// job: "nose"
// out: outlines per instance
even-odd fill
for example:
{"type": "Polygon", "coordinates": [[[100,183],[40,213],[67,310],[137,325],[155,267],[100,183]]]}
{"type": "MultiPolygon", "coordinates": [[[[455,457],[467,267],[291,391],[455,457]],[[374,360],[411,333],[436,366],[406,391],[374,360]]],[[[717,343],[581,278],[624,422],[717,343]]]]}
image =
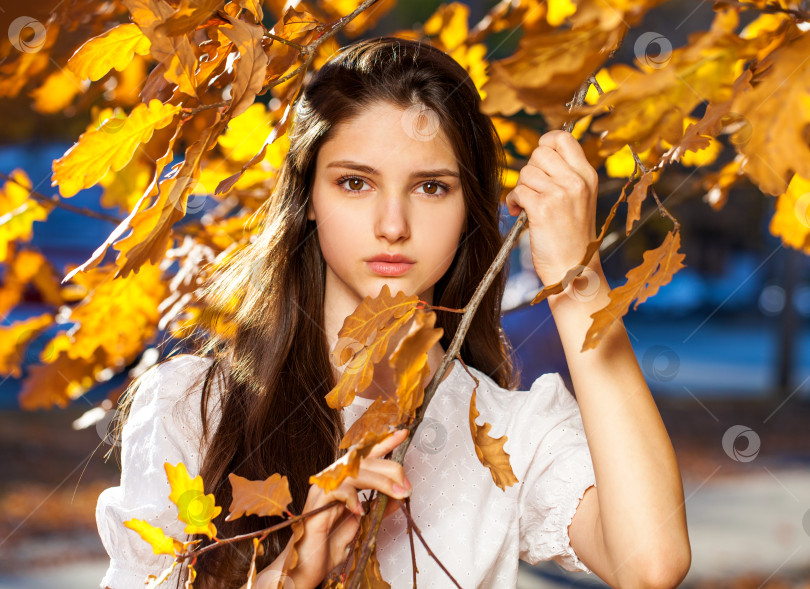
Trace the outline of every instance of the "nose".
{"type": "Polygon", "coordinates": [[[400,198],[396,195],[386,195],[378,200],[376,212],[375,228],[375,232],[378,237],[382,237],[391,242],[407,239],[410,233],[408,217],[408,199],[400,198]]]}

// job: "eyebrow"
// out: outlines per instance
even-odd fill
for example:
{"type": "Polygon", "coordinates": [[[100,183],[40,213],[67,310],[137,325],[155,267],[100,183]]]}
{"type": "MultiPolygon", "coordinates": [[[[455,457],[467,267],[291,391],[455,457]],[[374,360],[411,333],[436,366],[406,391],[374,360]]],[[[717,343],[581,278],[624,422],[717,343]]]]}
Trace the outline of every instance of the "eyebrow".
{"type": "MultiPolygon", "coordinates": [[[[337,167],[343,167],[352,169],[372,175],[379,175],[379,171],[370,166],[348,160],[339,160],[328,163],[326,168],[337,167]]],[[[437,168],[439,169],[422,170],[411,173],[411,177],[418,178],[429,178],[439,176],[448,176],[458,178],[459,173],[447,168],[437,168]]]]}

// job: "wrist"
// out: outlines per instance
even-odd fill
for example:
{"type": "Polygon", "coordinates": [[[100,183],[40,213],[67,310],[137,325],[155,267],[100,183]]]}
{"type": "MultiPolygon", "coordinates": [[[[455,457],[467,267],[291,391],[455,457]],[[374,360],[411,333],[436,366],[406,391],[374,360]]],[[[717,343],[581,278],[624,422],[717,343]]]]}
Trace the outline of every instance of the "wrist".
{"type": "MultiPolygon", "coordinates": [[[[288,555],[291,545],[292,537],[283,550],[276,559],[257,574],[256,582],[253,586],[257,589],[286,589],[291,586],[297,589],[315,589],[316,585],[310,585],[300,578],[300,571],[295,568],[282,575],[282,571],[288,555]]],[[[245,589],[246,585],[241,588],[245,589]]]]}
{"type": "MultiPolygon", "coordinates": [[[[590,314],[605,307],[610,301],[609,293],[611,289],[602,268],[597,251],[582,271],[579,276],[572,280],[562,292],[551,295],[547,298],[552,313],[558,310],[571,308],[581,310],[586,310],[590,314]]],[[[564,270],[563,275],[568,271],[564,270]]]]}

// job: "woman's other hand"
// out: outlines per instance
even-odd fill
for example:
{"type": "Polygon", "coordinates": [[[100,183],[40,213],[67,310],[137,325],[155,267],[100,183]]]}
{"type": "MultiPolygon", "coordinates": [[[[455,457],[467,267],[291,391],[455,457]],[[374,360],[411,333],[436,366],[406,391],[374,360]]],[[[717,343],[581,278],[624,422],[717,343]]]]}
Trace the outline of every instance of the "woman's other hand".
{"type": "MultiPolygon", "coordinates": [[[[298,556],[298,564],[289,574],[296,589],[314,588],[336,567],[344,562],[347,548],[357,532],[363,510],[358,493],[358,489],[374,489],[391,497],[402,499],[410,495],[411,487],[400,464],[390,459],[382,458],[406,439],[409,430],[402,428],[374,446],[367,457],[362,458],[357,477],[348,477],[335,489],[327,494],[317,485],[310,486],[303,513],[319,508],[337,499],[343,503],[304,519],[304,533],[295,546],[298,556]],[[395,490],[394,485],[403,486],[407,489],[395,490]]],[[[399,508],[397,501],[388,501],[383,518],[387,517],[399,508]]],[[[289,543],[285,550],[276,562],[282,561],[290,547],[289,543]]]]}

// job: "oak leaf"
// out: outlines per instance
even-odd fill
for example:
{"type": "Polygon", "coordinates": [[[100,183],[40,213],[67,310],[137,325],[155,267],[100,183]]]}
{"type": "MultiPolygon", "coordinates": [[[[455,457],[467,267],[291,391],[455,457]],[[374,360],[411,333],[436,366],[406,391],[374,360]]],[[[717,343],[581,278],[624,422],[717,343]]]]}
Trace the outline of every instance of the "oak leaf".
{"type": "Polygon", "coordinates": [[[210,521],[218,516],[223,508],[215,505],[215,495],[204,493],[202,476],[198,475],[192,479],[186,469],[185,465],[181,462],[173,466],[167,461],[164,466],[171,489],[169,498],[178,508],[178,519],[187,524],[185,530],[186,534],[203,534],[213,540],[216,536],[216,526],[210,521]]]}
{"type": "Polygon", "coordinates": [[[273,516],[280,516],[287,510],[287,506],[292,503],[292,499],[287,478],[277,473],[262,481],[252,481],[230,472],[228,476],[232,486],[232,502],[229,508],[229,513],[225,521],[234,520],[244,515],[273,516]]]}
{"type": "Polygon", "coordinates": [[[476,407],[476,391],[478,386],[477,383],[470,400],[469,417],[470,429],[477,457],[483,465],[490,469],[491,476],[496,485],[504,491],[506,486],[511,486],[518,481],[509,462],[509,455],[503,448],[509,436],[503,435],[498,438],[494,438],[489,435],[492,425],[486,422],[479,426],[476,421],[480,414],[476,407]]]}
{"type": "Polygon", "coordinates": [[[680,233],[675,230],[668,233],[663,243],[657,248],[644,252],[642,264],[630,270],[627,274],[627,282],[622,286],[612,289],[609,293],[610,301],[607,306],[591,314],[593,321],[587,332],[581,351],[594,348],[615,321],[626,315],[632,302],[636,299],[634,308],[658,292],[659,288],[669,283],[673,275],[685,266],[682,262],[686,255],[679,252],[680,244],[680,233]]]}
{"type": "Polygon", "coordinates": [[[409,321],[419,302],[418,295],[407,296],[402,290],[392,297],[388,285],[384,284],[379,295],[374,298],[366,296],[353,313],[346,318],[338,334],[338,341],[331,355],[338,367],[345,366],[336,386],[324,397],[331,408],[342,408],[351,404],[356,393],[365,390],[372,382],[374,369],[374,365],[380,361],[386,353],[390,339],[399,329],[409,321]]]}
{"type": "Polygon", "coordinates": [[[80,79],[99,80],[112,69],[123,71],[132,60],[135,54],[144,55],[149,54],[150,44],[149,40],[134,23],[126,23],[117,26],[103,34],[86,41],[73,55],[67,63],[67,68],[80,79]]]}
{"type": "Polygon", "coordinates": [[[150,139],[155,130],[163,128],[172,123],[180,109],[178,105],[166,105],[155,99],[148,104],[138,104],[124,121],[114,117],[104,122],[99,128],[83,133],[77,142],[60,158],[54,161],[52,186],[58,185],[62,197],[72,197],[82,189],[95,185],[109,170],[118,171],[128,164],[138,147],[150,139]]]}

